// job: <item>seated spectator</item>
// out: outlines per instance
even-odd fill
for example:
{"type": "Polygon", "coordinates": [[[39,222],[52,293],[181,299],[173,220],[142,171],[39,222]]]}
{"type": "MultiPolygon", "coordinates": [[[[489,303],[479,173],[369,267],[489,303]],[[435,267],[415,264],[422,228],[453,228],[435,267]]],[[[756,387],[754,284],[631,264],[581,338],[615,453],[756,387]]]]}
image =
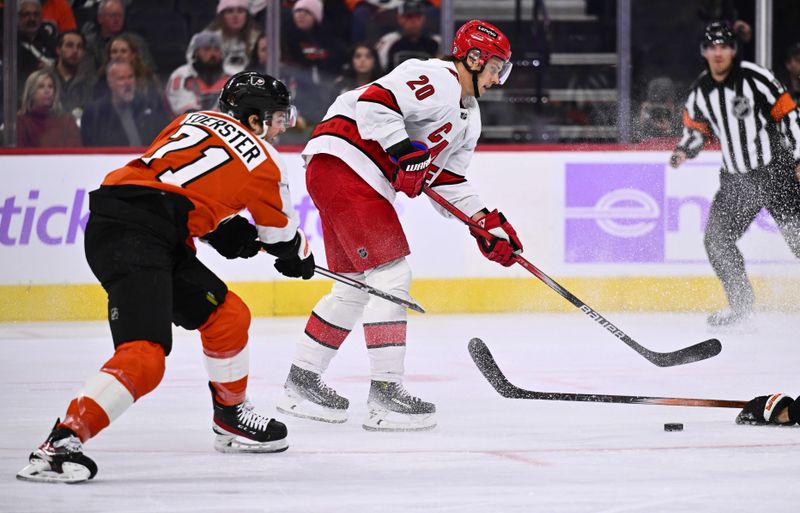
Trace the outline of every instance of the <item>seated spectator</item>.
{"type": "Polygon", "coordinates": [[[424,27],[426,22],[422,0],[405,0],[398,10],[397,20],[400,27],[399,31],[388,33],[381,38],[376,45],[381,62],[381,66],[388,72],[404,61],[411,58],[425,59],[436,57],[440,54],[440,46],[441,40],[438,35],[429,35],[424,27]]]}
{"type": "Polygon", "coordinates": [[[64,32],[68,30],[77,30],[76,21],[70,3],[66,0],[42,0],[41,5],[42,19],[46,22],[50,22],[55,26],[58,33],[64,32]]]}
{"type": "Polygon", "coordinates": [[[42,23],[40,0],[20,0],[17,6],[18,22],[18,90],[22,90],[29,75],[34,71],[52,65],[55,59],[56,29],[51,23],[42,23]]]}
{"type": "Polygon", "coordinates": [[[794,98],[795,102],[800,104],[800,42],[788,47],[785,58],[785,67],[786,73],[781,76],[783,82],[789,93],[794,98]]]}
{"type": "Polygon", "coordinates": [[[344,49],[339,41],[332,37],[322,26],[323,8],[321,0],[297,0],[292,9],[292,22],[287,28],[283,42],[286,50],[282,52],[286,65],[286,70],[290,76],[290,83],[294,84],[299,105],[298,109],[302,112],[305,119],[312,125],[321,120],[328,106],[331,88],[344,63],[344,49]]]}
{"type": "Polygon", "coordinates": [[[648,83],[646,101],[642,103],[639,118],[639,123],[634,127],[634,131],[639,133],[637,139],[641,141],[676,137],[680,135],[682,128],[680,107],[676,98],[677,87],[672,80],[666,77],[657,77],[648,83]]]}
{"type": "Polygon", "coordinates": [[[109,93],[108,84],[105,74],[109,62],[122,61],[130,63],[134,70],[136,81],[136,88],[137,96],[148,105],[160,104],[162,108],[165,104],[163,87],[153,71],[144,61],[138,46],[139,39],[128,33],[123,33],[111,38],[105,52],[104,62],[94,89],[94,96],[98,98],[109,93]]]}
{"type": "Polygon", "coordinates": [[[262,33],[259,37],[253,49],[250,54],[247,69],[249,71],[255,71],[263,73],[265,72],[267,65],[267,55],[268,43],[267,36],[262,33]]]}
{"type": "Polygon", "coordinates": [[[108,66],[106,74],[110,94],[93,103],[88,104],[84,110],[81,122],[81,132],[84,146],[132,146],[137,147],[149,145],[166,123],[167,119],[164,111],[146,104],[136,93],[136,80],[133,66],[128,62],[121,61],[117,62],[112,61],[108,66]]]}
{"type": "Polygon", "coordinates": [[[215,32],[220,36],[222,44],[223,68],[227,74],[232,75],[245,69],[248,63],[248,56],[253,50],[260,34],[249,12],[249,0],[220,0],[217,9],[217,16],[208,26],[205,30],[215,32]]]}
{"type": "Polygon", "coordinates": [[[379,62],[379,58],[376,50],[372,47],[366,44],[358,44],[353,47],[349,54],[348,60],[344,66],[342,74],[337,78],[334,84],[334,96],[337,96],[345,92],[370,83],[379,78],[384,74],[379,62]]]}
{"type": "Polygon", "coordinates": [[[62,111],[56,79],[51,69],[35,70],[26,81],[22,96],[22,105],[17,117],[17,147],[79,147],[81,143],[80,133],[74,118],[68,113],[62,111]]]}
{"type": "MultiPolygon", "coordinates": [[[[93,61],[95,69],[99,70],[103,65],[103,57],[110,40],[124,31],[125,23],[125,3],[121,0],[100,0],[97,11],[97,25],[86,25],[83,30],[87,40],[87,52],[93,61]]],[[[134,39],[144,62],[149,66],[153,65],[148,46],[143,38],[135,34],[130,35],[134,39]]]]}
{"type": "Polygon", "coordinates": [[[224,72],[222,62],[221,38],[217,32],[204,31],[194,35],[187,50],[187,63],[174,71],[169,78],[166,95],[172,112],[175,116],[188,112],[202,110],[216,110],[219,94],[230,75],[224,72]]]}
{"type": "MultiPolygon", "coordinates": [[[[352,11],[351,30],[351,42],[356,43],[364,41],[374,42],[382,35],[394,30],[396,21],[392,13],[403,4],[404,0],[344,0],[347,7],[352,11]]],[[[428,0],[422,2],[426,21],[426,30],[430,33],[439,33],[440,7],[441,0],[428,0]]]]}
{"type": "Polygon", "coordinates": [[[56,51],[57,57],[54,69],[57,85],[60,92],[61,103],[64,111],[72,114],[76,119],[80,119],[83,106],[90,101],[94,85],[96,81],[96,75],[88,60],[84,59],[86,55],[85,48],[85,36],[76,30],[68,30],[59,35],[56,51]]]}

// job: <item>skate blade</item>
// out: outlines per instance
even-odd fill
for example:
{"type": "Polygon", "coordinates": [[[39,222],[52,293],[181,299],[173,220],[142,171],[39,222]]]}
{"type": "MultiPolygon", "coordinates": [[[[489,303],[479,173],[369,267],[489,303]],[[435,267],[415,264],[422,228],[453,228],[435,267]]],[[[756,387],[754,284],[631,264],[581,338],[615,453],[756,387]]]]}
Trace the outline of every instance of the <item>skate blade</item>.
{"type": "Polygon", "coordinates": [[[23,481],[51,483],[77,484],[87,482],[91,477],[91,471],[82,465],[68,462],[62,464],[63,472],[59,473],[52,470],[48,462],[41,460],[34,460],[16,474],[16,478],[23,481]]]}
{"type": "Polygon", "coordinates": [[[343,423],[347,421],[348,417],[346,409],[339,409],[327,408],[308,401],[301,398],[295,398],[284,395],[278,402],[276,406],[276,410],[284,414],[300,418],[322,422],[331,423],[343,423]]]}
{"type": "Polygon", "coordinates": [[[283,439],[269,442],[258,442],[231,436],[217,434],[215,440],[214,447],[218,452],[227,453],[276,453],[286,451],[289,447],[287,439],[283,439]]]}
{"type": "Polygon", "coordinates": [[[409,415],[392,412],[376,410],[371,410],[362,425],[363,429],[368,431],[399,432],[426,431],[434,429],[437,424],[435,414],[425,414],[409,415]]]}

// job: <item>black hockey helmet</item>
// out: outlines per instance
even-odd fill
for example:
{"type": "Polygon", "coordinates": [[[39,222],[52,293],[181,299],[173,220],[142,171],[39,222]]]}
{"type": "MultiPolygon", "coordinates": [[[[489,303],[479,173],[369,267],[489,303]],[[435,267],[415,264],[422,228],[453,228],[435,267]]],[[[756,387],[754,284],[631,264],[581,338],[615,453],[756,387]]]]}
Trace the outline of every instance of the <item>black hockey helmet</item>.
{"type": "Polygon", "coordinates": [[[716,21],[706,25],[701,43],[701,51],[710,47],[716,44],[724,44],[729,46],[735,50],[737,47],[737,37],[727,24],[721,21],[716,21]]]}
{"type": "Polygon", "coordinates": [[[285,112],[285,119],[287,128],[293,126],[296,119],[296,109],[291,103],[290,92],[282,82],[268,75],[252,71],[242,71],[229,78],[221,91],[218,104],[221,111],[246,124],[249,117],[254,114],[267,125],[271,124],[273,113],[278,112],[285,112]]]}

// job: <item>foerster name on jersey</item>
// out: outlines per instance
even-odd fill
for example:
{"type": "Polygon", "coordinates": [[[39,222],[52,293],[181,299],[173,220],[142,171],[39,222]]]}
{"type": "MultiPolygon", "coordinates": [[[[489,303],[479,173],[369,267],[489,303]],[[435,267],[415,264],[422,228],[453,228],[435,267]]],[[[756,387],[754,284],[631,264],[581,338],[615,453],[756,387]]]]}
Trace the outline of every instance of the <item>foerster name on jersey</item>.
{"type": "Polygon", "coordinates": [[[253,135],[244,130],[235,123],[231,121],[218,117],[200,113],[195,113],[186,117],[182,124],[206,127],[218,135],[233,153],[238,156],[246,167],[250,171],[266,160],[266,154],[262,147],[253,135]]]}

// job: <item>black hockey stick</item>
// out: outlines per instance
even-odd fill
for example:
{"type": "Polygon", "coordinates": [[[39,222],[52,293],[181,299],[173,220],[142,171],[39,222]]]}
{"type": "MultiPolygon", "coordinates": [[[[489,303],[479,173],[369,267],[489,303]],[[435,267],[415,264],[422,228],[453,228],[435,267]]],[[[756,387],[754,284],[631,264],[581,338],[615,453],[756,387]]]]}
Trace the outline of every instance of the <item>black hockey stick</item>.
{"type": "MultiPolygon", "coordinates": [[[[414,302],[403,299],[389,293],[377,289],[359,281],[327,269],[315,264],[315,272],[321,275],[357,289],[410,309],[419,313],[427,313],[421,306],[414,302]]],[[[262,250],[266,251],[265,245],[262,241],[262,250]]]]}
{"type": "Polygon", "coordinates": [[[678,406],[714,407],[727,408],[743,408],[748,401],[706,399],[663,397],[631,396],[620,395],[544,392],[523,389],[512,384],[507,378],[497,364],[486,344],[480,338],[472,338],[468,345],[469,353],[478,368],[487,380],[497,391],[502,397],[518,399],[613,403],[678,406]]]}
{"type": "Polygon", "coordinates": [[[426,313],[424,309],[416,303],[398,297],[370,286],[366,284],[343,275],[334,272],[317,265],[314,270],[320,274],[331,279],[358,289],[386,300],[405,307],[420,313],[426,313]]]}
{"type": "MultiPolygon", "coordinates": [[[[715,356],[720,353],[722,346],[718,339],[713,338],[682,349],[671,352],[656,352],[642,346],[596,311],[590,307],[522,256],[516,254],[515,261],[567,300],[597,323],[656,366],[667,367],[686,364],[706,359],[715,356]]],[[[479,225],[444,198],[426,185],[424,191],[430,198],[468,226],[474,231],[490,240],[496,237],[479,225]]]]}

